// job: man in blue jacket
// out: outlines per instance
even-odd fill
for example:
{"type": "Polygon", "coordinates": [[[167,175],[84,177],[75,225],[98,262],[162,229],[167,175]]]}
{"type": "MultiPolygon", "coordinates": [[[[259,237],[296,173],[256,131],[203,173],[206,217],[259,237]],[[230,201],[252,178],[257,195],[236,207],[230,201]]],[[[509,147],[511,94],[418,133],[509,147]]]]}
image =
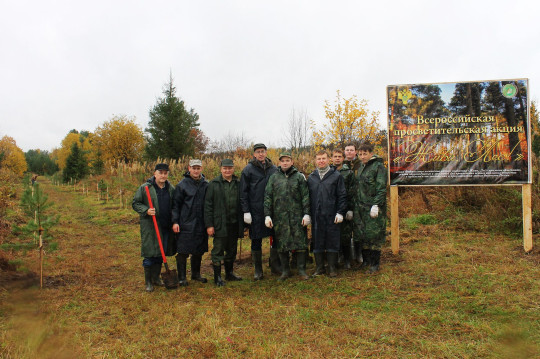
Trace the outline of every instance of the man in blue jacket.
{"type": "Polygon", "coordinates": [[[329,157],[327,151],[319,151],[316,155],[316,163],[317,169],[308,176],[308,185],[310,197],[312,226],[313,251],[315,256],[316,266],[316,270],[313,276],[317,276],[325,273],[324,264],[324,259],[325,253],[328,264],[329,274],[330,277],[337,277],[337,264],[340,245],[340,226],[347,211],[347,194],[343,176],[333,167],[329,166],[329,157]]]}
{"type": "Polygon", "coordinates": [[[189,161],[188,172],[184,174],[184,179],[177,184],[174,195],[172,214],[173,231],[178,234],[177,247],[177,266],[179,278],[179,284],[182,286],[187,286],[186,271],[187,258],[191,255],[191,279],[206,283],[207,279],[201,276],[201,263],[203,254],[208,251],[208,237],[204,221],[204,201],[208,183],[202,174],[202,161],[198,159],[193,159],[189,161]]]}
{"type": "MultiPolygon", "coordinates": [[[[273,236],[273,230],[265,226],[264,205],[263,206],[265,189],[267,182],[271,175],[277,171],[277,167],[267,158],[267,148],[263,143],[254,144],[254,157],[242,171],[240,183],[240,201],[243,213],[245,223],[249,225],[249,233],[251,241],[251,252],[254,265],[254,280],[258,280],[263,279],[262,260],[262,239],[266,237],[273,236]]],[[[279,258],[277,250],[277,244],[273,243],[271,250],[271,256],[270,260],[271,264],[279,266],[279,258]]],[[[275,267],[273,271],[277,271],[275,267]]]]}

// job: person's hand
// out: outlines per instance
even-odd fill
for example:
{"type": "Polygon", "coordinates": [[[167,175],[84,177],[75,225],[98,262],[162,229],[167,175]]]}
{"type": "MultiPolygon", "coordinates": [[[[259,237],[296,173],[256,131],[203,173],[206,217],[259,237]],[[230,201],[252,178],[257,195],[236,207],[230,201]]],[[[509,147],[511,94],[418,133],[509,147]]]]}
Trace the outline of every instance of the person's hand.
{"type": "Polygon", "coordinates": [[[334,223],[337,224],[342,223],[343,221],[343,215],[342,215],[338,213],[337,213],[335,217],[334,223]]]}
{"type": "Polygon", "coordinates": [[[346,214],[345,218],[349,221],[353,219],[353,211],[347,211],[346,214]]]}
{"type": "Polygon", "coordinates": [[[244,222],[247,224],[251,224],[252,222],[252,220],[251,213],[247,212],[248,213],[244,213],[244,222]]]}
{"type": "Polygon", "coordinates": [[[207,229],[207,233],[209,236],[213,236],[215,233],[215,228],[213,227],[208,227],[207,229]]]}
{"type": "Polygon", "coordinates": [[[272,220],[270,216],[266,216],[265,219],[265,226],[269,228],[273,228],[273,224],[272,220]]]}
{"type": "Polygon", "coordinates": [[[311,224],[311,217],[308,215],[304,215],[303,219],[302,220],[302,226],[307,226],[311,224]]]}
{"type": "Polygon", "coordinates": [[[377,218],[379,213],[379,209],[378,205],[373,205],[371,208],[370,213],[370,217],[373,218],[377,218]]]}
{"type": "Polygon", "coordinates": [[[154,208],[149,208],[147,211],[147,215],[151,216],[155,216],[156,212],[156,209],[154,208]]]}
{"type": "Polygon", "coordinates": [[[180,232],[180,228],[178,224],[173,224],[173,227],[172,228],[174,233],[178,233],[180,232]]]}

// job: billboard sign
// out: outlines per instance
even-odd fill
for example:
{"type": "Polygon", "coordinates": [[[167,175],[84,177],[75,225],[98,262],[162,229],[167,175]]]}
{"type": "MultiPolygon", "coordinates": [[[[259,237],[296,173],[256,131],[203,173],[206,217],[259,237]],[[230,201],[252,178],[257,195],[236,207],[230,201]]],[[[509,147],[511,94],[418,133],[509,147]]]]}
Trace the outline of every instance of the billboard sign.
{"type": "Polygon", "coordinates": [[[459,185],[482,184],[518,184],[531,183],[529,106],[528,101],[528,80],[524,79],[471,82],[398,85],[387,86],[388,113],[390,185],[459,185]]]}

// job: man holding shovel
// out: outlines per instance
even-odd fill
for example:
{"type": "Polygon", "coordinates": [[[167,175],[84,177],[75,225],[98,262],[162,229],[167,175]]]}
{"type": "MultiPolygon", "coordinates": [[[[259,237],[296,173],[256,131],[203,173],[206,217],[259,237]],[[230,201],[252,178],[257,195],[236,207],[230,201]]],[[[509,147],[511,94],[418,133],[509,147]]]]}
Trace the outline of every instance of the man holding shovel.
{"type": "Polygon", "coordinates": [[[165,255],[170,256],[174,255],[176,251],[175,238],[172,232],[172,200],[174,192],[174,187],[168,180],[169,169],[168,165],[164,163],[160,163],[155,166],[154,175],[138,188],[132,202],[132,207],[140,216],[141,250],[145,279],[146,291],[151,293],[154,289],[154,285],[163,286],[163,281],[159,278],[163,261],[155,228],[152,217],[156,217],[165,255]],[[145,188],[148,188],[153,206],[149,203],[145,188]]]}

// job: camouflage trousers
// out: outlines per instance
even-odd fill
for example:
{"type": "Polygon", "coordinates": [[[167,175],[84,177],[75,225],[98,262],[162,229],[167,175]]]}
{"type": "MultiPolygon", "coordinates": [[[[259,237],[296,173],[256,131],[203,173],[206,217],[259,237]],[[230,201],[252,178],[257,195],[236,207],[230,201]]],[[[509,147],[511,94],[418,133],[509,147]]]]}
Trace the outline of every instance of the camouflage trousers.
{"type": "Polygon", "coordinates": [[[353,233],[353,238],[356,244],[358,243],[362,249],[376,250],[380,251],[386,240],[386,207],[380,208],[379,214],[377,218],[371,218],[370,213],[370,209],[362,206],[355,211],[353,233]]]}

